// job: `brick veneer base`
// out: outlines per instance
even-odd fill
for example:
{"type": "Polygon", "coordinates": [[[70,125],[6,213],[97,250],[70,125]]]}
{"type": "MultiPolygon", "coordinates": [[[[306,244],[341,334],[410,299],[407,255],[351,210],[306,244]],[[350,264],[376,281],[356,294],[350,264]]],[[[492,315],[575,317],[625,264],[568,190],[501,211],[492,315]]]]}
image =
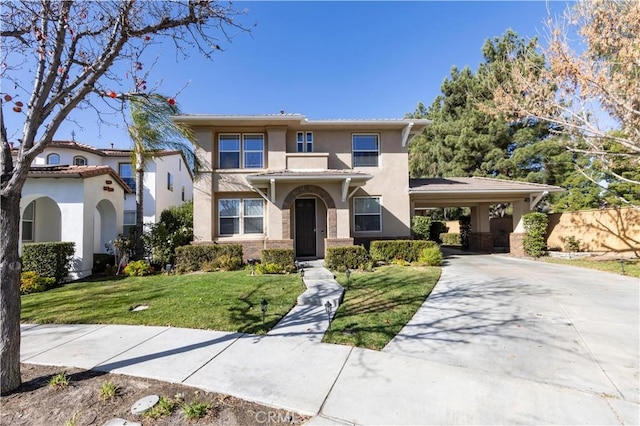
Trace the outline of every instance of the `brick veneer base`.
{"type": "Polygon", "coordinates": [[[511,255],[520,257],[524,257],[525,255],[523,244],[524,233],[509,233],[510,253],[511,255]]]}

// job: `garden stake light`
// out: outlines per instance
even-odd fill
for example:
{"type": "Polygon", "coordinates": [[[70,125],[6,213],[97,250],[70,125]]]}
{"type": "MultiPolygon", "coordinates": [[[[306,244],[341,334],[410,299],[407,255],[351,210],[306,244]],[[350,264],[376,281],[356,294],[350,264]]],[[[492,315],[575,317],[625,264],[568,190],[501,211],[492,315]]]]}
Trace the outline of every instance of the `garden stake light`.
{"type": "Polygon", "coordinates": [[[304,269],[300,269],[301,283],[303,288],[305,287],[304,280],[305,271],[304,269]]]}
{"type": "Polygon", "coordinates": [[[620,260],[621,267],[621,271],[622,275],[625,275],[625,259],[620,259],[619,262],[620,260]]]}
{"type": "Polygon", "coordinates": [[[331,320],[332,305],[331,302],[327,301],[324,306],[325,306],[325,310],[327,314],[329,324],[331,320]]]}
{"type": "Polygon", "coordinates": [[[268,302],[265,300],[267,299],[263,299],[261,303],[262,319],[263,328],[265,324],[265,317],[268,305],[268,302]]]}
{"type": "Polygon", "coordinates": [[[351,283],[350,282],[350,280],[351,270],[347,268],[345,271],[345,275],[347,280],[347,284],[351,283]]]}

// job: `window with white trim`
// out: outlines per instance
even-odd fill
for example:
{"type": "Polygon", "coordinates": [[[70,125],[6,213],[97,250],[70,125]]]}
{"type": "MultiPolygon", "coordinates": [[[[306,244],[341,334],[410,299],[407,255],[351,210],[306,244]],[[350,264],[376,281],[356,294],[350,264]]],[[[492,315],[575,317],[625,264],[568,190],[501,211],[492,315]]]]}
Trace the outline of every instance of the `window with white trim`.
{"type": "Polygon", "coordinates": [[[124,210],[123,217],[123,235],[128,237],[135,228],[136,224],[136,210],[124,210]]]}
{"type": "Polygon", "coordinates": [[[218,140],[219,162],[219,169],[225,169],[254,168],[264,168],[264,134],[220,134],[218,140]]]}
{"type": "Polygon", "coordinates": [[[60,163],[60,158],[59,154],[55,153],[52,153],[47,156],[47,164],[50,165],[59,165],[60,163]]]}
{"type": "Polygon", "coordinates": [[[380,197],[354,197],[354,226],[356,232],[378,232],[382,230],[381,217],[382,210],[381,208],[380,197]]]}
{"type": "Polygon", "coordinates": [[[23,213],[22,222],[22,241],[26,242],[30,242],[34,241],[35,227],[34,229],[35,219],[35,201],[32,201],[25,209],[23,213]]]}
{"type": "Polygon", "coordinates": [[[297,132],[297,152],[313,152],[313,132],[297,132]]]}
{"type": "Polygon", "coordinates": [[[77,166],[86,166],[87,164],[87,160],[85,157],[81,156],[75,156],[73,159],[73,164],[77,166]]]}
{"type": "Polygon", "coordinates": [[[379,141],[379,134],[352,134],[352,156],[353,158],[352,163],[353,167],[377,167],[379,163],[380,146],[379,141]]]}
{"type": "Polygon", "coordinates": [[[219,228],[219,235],[261,234],[264,233],[264,200],[260,199],[219,199],[218,204],[219,228]]]}

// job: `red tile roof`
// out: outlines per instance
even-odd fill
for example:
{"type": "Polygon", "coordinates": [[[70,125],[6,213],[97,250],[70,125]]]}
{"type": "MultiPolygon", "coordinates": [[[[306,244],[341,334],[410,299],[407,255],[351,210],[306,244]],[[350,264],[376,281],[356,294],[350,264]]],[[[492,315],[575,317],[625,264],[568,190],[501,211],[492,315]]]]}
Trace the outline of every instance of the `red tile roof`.
{"type": "Polygon", "coordinates": [[[106,165],[75,166],[58,165],[54,166],[34,166],[30,168],[28,177],[33,178],[46,178],[50,177],[61,178],[81,178],[83,179],[96,176],[105,175],[110,175],[125,191],[125,193],[134,193],[131,189],[112,168],[106,165]]]}

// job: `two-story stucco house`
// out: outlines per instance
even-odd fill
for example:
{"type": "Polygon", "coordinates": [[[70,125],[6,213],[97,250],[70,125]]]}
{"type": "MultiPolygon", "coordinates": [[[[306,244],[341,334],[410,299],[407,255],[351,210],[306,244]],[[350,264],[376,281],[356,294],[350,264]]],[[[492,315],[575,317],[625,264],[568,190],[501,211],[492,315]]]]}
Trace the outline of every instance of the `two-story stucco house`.
{"type": "Polygon", "coordinates": [[[243,245],[245,259],[260,256],[260,250],[267,248],[293,248],[297,257],[323,257],[328,247],[365,243],[374,239],[411,238],[411,219],[416,209],[428,206],[470,206],[472,213],[472,249],[490,250],[492,246],[489,228],[489,205],[498,202],[514,202],[514,234],[522,234],[521,216],[532,208],[545,192],[562,189],[550,186],[481,178],[435,179],[410,179],[408,168],[408,145],[430,122],[422,119],[354,120],[310,120],[299,114],[268,115],[179,115],[173,119],[193,127],[200,157],[205,163],[194,189],[194,231],[196,243],[238,243],[243,245]]]}
{"type": "MultiPolygon", "coordinates": [[[[106,252],[105,244],[114,239],[121,233],[127,235],[136,222],[136,204],[134,171],[131,165],[131,150],[100,149],[72,141],[55,141],[35,158],[23,190],[21,204],[21,243],[57,241],[74,241],[76,251],[71,273],[73,279],[90,275],[93,264],[93,254],[106,252]]],[[[157,151],[147,163],[144,179],[144,223],[156,223],[162,210],[192,199],[193,189],[193,175],[180,151],[157,151]]]]}

